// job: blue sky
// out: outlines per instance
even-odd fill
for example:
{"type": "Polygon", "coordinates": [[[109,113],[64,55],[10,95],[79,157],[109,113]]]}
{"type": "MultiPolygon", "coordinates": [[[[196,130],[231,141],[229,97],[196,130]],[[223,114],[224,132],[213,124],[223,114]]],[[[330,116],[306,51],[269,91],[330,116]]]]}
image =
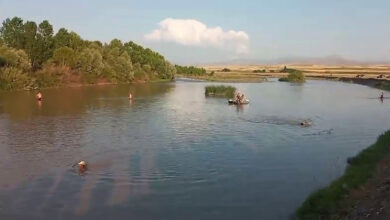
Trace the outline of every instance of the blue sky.
{"type": "MultiPolygon", "coordinates": [[[[338,55],[348,59],[372,61],[377,60],[390,61],[390,0],[329,0],[325,1],[303,0],[277,0],[271,1],[259,0],[233,1],[225,0],[211,1],[201,0],[193,1],[175,0],[155,1],[149,0],[137,1],[113,0],[109,1],[91,0],[69,0],[65,1],[43,0],[0,0],[0,20],[10,17],[18,16],[26,20],[40,21],[46,19],[57,29],[64,27],[79,33],[84,39],[107,41],[116,38],[126,41],[131,40],[156,50],[173,62],[186,64],[197,63],[204,63],[237,59],[269,60],[285,57],[319,57],[331,55],[338,55]],[[184,27],[187,27],[187,18],[207,26],[207,30],[201,32],[201,41],[181,41],[176,37],[182,37],[182,32],[192,30],[191,23],[185,30],[181,31],[176,29],[176,23],[168,24],[167,30],[163,30],[159,23],[170,17],[175,21],[184,21],[184,27]],[[216,27],[220,27],[222,32],[210,38],[209,33],[216,27]],[[160,29],[159,35],[151,40],[144,36],[160,29]],[[244,44],[247,50],[243,53],[236,49],[244,44]],[[247,35],[248,39],[238,36],[239,30],[247,35]],[[212,41],[216,39],[223,39],[220,44],[212,41]],[[235,31],[229,35],[228,30],[235,31]],[[179,33],[171,33],[172,30],[179,33]]],[[[190,32],[185,35],[190,37],[195,32],[190,32]]]]}

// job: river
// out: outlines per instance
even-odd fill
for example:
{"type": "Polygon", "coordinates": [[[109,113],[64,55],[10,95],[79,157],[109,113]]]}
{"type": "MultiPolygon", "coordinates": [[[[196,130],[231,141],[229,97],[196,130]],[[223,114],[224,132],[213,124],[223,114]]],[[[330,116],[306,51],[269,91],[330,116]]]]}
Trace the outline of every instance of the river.
{"type": "Polygon", "coordinates": [[[381,91],[360,85],[320,80],[310,80],[303,85],[278,82],[274,80],[264,83],[230,83],[244,93],[251,100],[249,105],[239,107],[227,104],[226,99],[204,97],[204,85],[220,83],[180,81],[171,83],[156,83],[137,85],[103,86],[45,89],[43,102],[36,102],[33,92],[25,91],[0,92],[0,219],[224,219],[288,219],[311,192],[328,184],[343,173],[347,158],[355,155],[375,141],[379,134],[390,128],[390,99],[385,99],[383,103],[377,98],[381,91]],[[81,160],[88,161],[88,170],[82,174],[72,165],[81,160]],[[300,127],[299,122],[305,119],[312,121],[312,127],[300,127]],[[126,99],[130,90],[135,100],[126,99]]]}

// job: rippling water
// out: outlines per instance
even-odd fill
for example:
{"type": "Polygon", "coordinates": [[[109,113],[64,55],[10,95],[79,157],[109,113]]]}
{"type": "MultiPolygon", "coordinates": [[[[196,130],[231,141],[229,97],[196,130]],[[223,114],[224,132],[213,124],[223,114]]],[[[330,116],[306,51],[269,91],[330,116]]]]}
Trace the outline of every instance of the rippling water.
{"type": "Polygon", "coordinates": [[[378,135],[390,127],[390,100],[378,101],[379,90],[358,85],[327,81],[310,81],[303,85],[274,82],[255,84],[234,84],[239,90],[244,92],[251,101],[250,105],[239,107],[227,105],[226,99],[204,98],[204,82],[179,81],[175,83],[123,86],[113,86],[49,89],[43,91],[45,99],[41,104],[34,101],[34,94],[26,91],[0,92],[0,219],[244,219],[288,219],[309,193],[341,175],[346,165],[346,158],[352,156],[375,141],[378,135]],[[82,159],[89,163],[89,170],[81,174],[71,166],[82,159]],[[305,128],[299,126],[299,121],[312,120],[313,126],[305,128]],[[130,90],[136,98],[131,103],[126,98],[130,90]]]}

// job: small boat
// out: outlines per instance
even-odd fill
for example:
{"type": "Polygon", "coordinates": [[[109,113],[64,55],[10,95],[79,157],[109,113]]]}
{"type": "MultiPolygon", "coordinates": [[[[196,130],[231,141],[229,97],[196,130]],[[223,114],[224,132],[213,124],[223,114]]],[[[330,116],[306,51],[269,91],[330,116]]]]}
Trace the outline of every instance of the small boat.
{"type": "Polygon", "coordinates": [[[229,99],[228,102],[230,104],[238,105],[249,104],[249,100],[247,99],[243,100],[245,101],[239,102],[237,100],[229,99]]]}

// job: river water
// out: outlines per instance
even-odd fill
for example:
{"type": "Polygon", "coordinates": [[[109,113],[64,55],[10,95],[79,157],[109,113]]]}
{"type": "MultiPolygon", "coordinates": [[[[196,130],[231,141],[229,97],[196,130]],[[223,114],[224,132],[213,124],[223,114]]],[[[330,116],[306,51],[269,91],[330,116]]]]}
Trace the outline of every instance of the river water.
{"type": "Polygon", "coordinates": [[[228,105],[225,99],[204,97],[204,85],[216,83],[182,81],[169,83],[121,86],[99,86],[51,89],[43,90],[44,102],[35,101],[33,93],[26,91],[0,92],[0,219],[290,219],[296,209],[312,191],[328,184],[343,173],[347,158],[354,155],[375,141],[378,135],[390,127],[390,99],[385,99],[383,103],[376,98],[381,91],[364,86],[339,82],[313,80],[303,85],[277,82],[231,84],[246,94],[252,103],[241,107],[228,105]],[[81,159],[88,162],[88,170],[82,174],[72,166],[81,159]],[[312,126],[305,128],[298,125],[303,119],[312,120],[312,126]],[[130,102],[127,98],[129,91],[133,92],[134,100],[130,102]]]}

